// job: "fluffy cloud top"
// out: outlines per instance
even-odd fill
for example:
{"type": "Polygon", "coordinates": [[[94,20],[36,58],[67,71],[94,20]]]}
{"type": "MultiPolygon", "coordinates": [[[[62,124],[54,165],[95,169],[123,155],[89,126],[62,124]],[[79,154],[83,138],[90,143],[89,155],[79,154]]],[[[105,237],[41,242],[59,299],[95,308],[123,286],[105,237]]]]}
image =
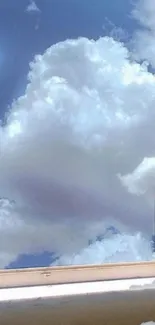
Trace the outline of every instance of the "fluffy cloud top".
{"type": "MultiPolygon", "coordinates": [[[[155,105],[155,78],[153,74],[148,72],[146,65],[131,61],[126,46],[106,36],[95,41],[82,38],[75,40],[67,40],[52,46],[41,55],[37,55],[31,64],[25,94],[13,103],[5,125],[0,127],[0,197],[5,198],[0,201],[0,267],[5,266],[21,253],[30,253],[46,250],[54,251],[58,254],[76,254],[86,248],[89,238],[94,238],[103,232],[107,222],[119,225],[120,230],[134,231],[139,230],[149,234],[151,213],[149,205],[142,198],[130,194],[122,185],[118,176],[129,174],[139,165],[144,158],[155,155],[154,137],[155,105]]],[[[116,244],[113,242],[116,252],[120,248],[121,240],[117,239],[116,244]]],[[[129,238],[124,236],[126,243],[129,238]]]]}
{"type": "Polygon", "coordinates": [[[97,241],[93,243],[89,246],[81,250],[80,250],[78,254],[67,255],[63,255],[59,260],[56,260],[55,264],[60,266],[65,265],[93,264],[114,263],[122,262],[122,261],[126,262],[150,260],[152,259],[152,254],[150,246],[149,241],[145,239],[139,234],[127,235],[129,234],[117,234],[112,237],[106,238],[106,235],[103,241],[97,241]]]}

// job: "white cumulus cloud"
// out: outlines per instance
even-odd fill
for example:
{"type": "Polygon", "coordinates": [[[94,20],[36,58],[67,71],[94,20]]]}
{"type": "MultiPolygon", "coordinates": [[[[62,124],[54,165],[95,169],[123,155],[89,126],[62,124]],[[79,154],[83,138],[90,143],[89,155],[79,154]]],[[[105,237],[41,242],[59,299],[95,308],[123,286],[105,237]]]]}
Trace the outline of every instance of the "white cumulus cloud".
{"type": "Polygon", "coordinates": [[[105,237],[105,239],[101,241],[97,241],[91,245],[79,251],[78,254],[67,255],[63,255],[60,259],[56,260],[55,264],[60,266],[65,265],[69,265],[92,264],[114,263],[123,262],[141,261],[152,260],[152,255],[151,248],[148,240],[144,239],[140,234],[128,234],[122,233],[124,234],[118,234],[108,238],[105,237]]]}
{"type": "MultiPolygon", "coordinates": [[[[88,260],[92,248],[92,254],[96,254],[96,251],[102,243],[87,249],[88,241],[103,233],[107,223],[117,225],[120,230],[128,229],[128,236],[123,239],[126,243],[133,240],[132,232],[142,231],[146,237],[151,234],[151,209],[148,203],[140,196],[130,194],[122,184],[118,176],[128,175],[147,157],[154,157],[155,153],[154,138],[155,108],[155,76],[147,71],[147,65],[130,61],[130,54],[124,44],[107,37],[96,40],[90,40],[86,38],[65,41],[52,46],[41,55],[37,55],[31,63],[28,78],[28,84],[24,95],[13,102],[6,124],[0,127],[0,197],[5,199],[0,200],[0,267],[4,267],[21,253],[31,253],[46,250],[55,251],[57,255],[71,256],[80,252],[83,256],[80,261],[88,260]]],[[[122,246],[121,237],[117,237],[116,243],[112,238],[106,243],[110,258],[116,251],[116,256],[125,258],[125,253],[117,254],[122,246]]],[[[136,236],[133,242],[138,248],[139,242],[136,236]]],[[[97,262],[104,259],[96,258],[97,262]]],[[[136,254],[132,253],[133,260],[136,254]]],[[[105,261],[109,260],[106,254],[105,261]]]]}

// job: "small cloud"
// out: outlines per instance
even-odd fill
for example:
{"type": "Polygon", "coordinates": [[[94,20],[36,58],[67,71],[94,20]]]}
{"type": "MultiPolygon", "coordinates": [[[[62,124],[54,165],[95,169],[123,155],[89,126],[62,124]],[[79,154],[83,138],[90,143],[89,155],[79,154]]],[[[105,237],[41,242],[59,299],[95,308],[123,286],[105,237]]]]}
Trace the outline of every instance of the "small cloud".
{"type": "Polygon", "coordinates": [[[40,13],[41,11],[36,4],[35,1],[30,0],[30,2],[26,9],[26,12],[36,12],[40,13]]]}

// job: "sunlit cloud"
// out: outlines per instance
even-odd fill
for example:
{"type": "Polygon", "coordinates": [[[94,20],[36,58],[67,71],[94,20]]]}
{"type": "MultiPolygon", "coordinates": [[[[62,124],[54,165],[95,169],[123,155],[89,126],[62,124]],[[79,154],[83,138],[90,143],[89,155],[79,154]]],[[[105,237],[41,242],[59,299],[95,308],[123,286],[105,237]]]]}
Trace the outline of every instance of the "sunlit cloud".
{"type": "MultiPolygon", "coordinates": [[[[19,254],[46,251],[54,251],[58,255],[65,255],[67,260],[84,262],[85,252],[88,252],[86,262],[91,253],[95,256],[102,242],[87,248],[89,239],[94,239],[104,232],[109,223],[115,225],[123,234],[118,236],[116,241],[108,239],[105,245],[113,245],[106,256],[105,261],[125,258],[126,247],[119,256],[119,251],[123,242],[124,248],[129,241],[131,249],[132,241],[135,249],[131,259],[136,259],[136,254],[142,254],[138,244],[145,242],[146,252],[143,256],[150,258],[150,251],[145,240],[132,234],[141,231],[147,237],[151,232],[151,206],[143,197],[129,191],[118,176],[130,175],[146,157],[154,157],[155,153],[154,138],[155,76],[147,70],[147,64],[140,64],[130,60],[131,54],[122,42],[116,41],[111,37],[103,37],[95,41],[84,38],[73,40],[67,40],[52,46],[41,55],[37,55],[31,63],[28,78],[28,84],[24,95],[13,103],[6,124],[0,129],[0,196],[8,199],[1,200],[0,219],[0,244],[1,250],[0,267],[4,267],[10,262],[16,259],[19,254]],[[81,252],[81,260],[72,258],[81,252]]],[[[103,261],[103,258],[94,258],[94,262],[103,261]]],[[[90,261],[93,262],[92,254],[90,261]]]]}

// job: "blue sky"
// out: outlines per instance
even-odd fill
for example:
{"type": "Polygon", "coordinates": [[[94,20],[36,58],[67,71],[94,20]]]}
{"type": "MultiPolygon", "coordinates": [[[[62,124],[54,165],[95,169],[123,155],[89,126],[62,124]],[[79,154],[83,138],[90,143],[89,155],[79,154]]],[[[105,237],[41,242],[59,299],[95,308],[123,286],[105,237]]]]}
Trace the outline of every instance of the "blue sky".
{"type": "MultiPolygon", "coordinates": [[[[27,74],[29,70],[29,63],[33,58],[35,54],[42,53],[50,46],[55,43],[66,40],[68,38],[77,38],[81,36],[97,39],[101,36],[108,34],[109,25],[105,22],[107,19],[117,26],[122,28],[131,36],[136,27],[136,22],[130,18],[131,7],[131,1],[117,0],[114,1],[100,0],[36,0],[35,2],[41,13],[29,13],[24,11],[30,1],[24,0],[1,0],[0,5],[0,96],[0,117],[2,119],[13,99],[23,94],[27,81],[27,74]],[[103,28],[104,24],[106,28],[103,28]]],[[[35,255],[21,255],[16,262],[11,263],[9,267],[20,267],[43,266],[48,265],[51,261],[51,253],[47,252],[35,255]]]]}

